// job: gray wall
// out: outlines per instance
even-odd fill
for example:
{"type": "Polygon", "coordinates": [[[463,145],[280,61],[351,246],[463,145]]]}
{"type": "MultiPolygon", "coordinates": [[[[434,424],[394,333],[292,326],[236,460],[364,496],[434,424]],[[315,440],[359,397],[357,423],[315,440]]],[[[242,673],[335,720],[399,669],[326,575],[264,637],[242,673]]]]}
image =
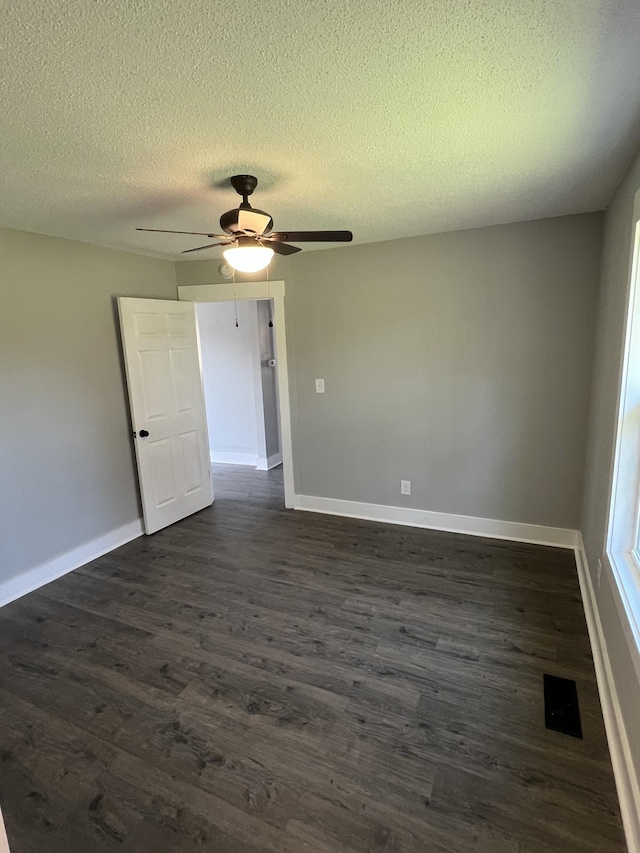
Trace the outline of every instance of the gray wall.
{"type": "Polygon", "coordinates": [[[0,480],[2,487],[0,514],[0,583],[140,517],[114,299],[115,295],[176,298],[175,271],[173,263],[81,243],[10,230],[0,230],[0,289],[2,300],[0,315],[0,480]]]}
{"type": "MultiPolygon", "coordinates": [[[[219,269],[223,262],[219,259],[180,261],[175,264],[178,285],[187,285],[221,283],[230,284],[229,280],[221,277],[219,269]]],[[[236,281],[264,281],[268,277],[273,281],[287,278],[290,268],[290,258],[276,255],[273,259],[268,269],[251,274],[236,273],[236,281]]]]}
{"type": "Polygon", "coordinates": [[[579,526],[595,312],[601,245],[602,214],[587,214],[300,254],[290,259],[286,295],[287,331],[292,346],[297,410],[294,431],[296,489],[299,493],[567,528],[579,526]],[[412,497],[400,497],[400,478],[412,480],[412,497]],[[314,378],[325,378],[326,394],[315,395],[314,378]]]}
{"type": "Polygon", "coordinates": [[[200,333],[206,406],[211,453],[236,453],[258,455],[258,426],[255,383],[259,380],[256,307],[255,302],[239,302],[237,306],[238,327],[235,326],[235,307],[233,303],[203,303],[198,306],[198,321],[200,333]]]}
{"type": "Polygon", "coordinates": [[[596,581],[597,563],[605,549],[607,520],[616,432],[616,425],[631,254],[634,196],[640,188],[640,153],[615,193],[605,215],[601,286],[596,341],[596,350],[583,508],[581,524],[586,552],[619,699],[633,752],[636,772],[640,778],[640,676],[636,667],[640,667],[640,654],[631,635],[613,577],[606,571],[599,589],[596,581]]]}

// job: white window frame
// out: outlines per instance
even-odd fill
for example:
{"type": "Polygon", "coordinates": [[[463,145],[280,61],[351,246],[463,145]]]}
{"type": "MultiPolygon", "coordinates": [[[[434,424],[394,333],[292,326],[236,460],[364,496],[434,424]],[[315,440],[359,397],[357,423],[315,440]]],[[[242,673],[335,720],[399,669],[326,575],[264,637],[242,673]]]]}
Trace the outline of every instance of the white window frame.
{"type": "Polygon", "coordinates": [[[636,645],[640,650],[640,191],[635,200],[632,236],[633,240],[628,292],[615,451],[606,545],[606,553],[636,645]]]}

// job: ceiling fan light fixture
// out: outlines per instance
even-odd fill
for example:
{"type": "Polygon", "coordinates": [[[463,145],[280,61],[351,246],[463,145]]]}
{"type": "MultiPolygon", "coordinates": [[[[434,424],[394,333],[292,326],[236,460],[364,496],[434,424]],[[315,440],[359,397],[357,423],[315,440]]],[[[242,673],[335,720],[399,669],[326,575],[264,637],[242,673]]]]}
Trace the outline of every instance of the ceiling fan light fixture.
{"type": "Polygon", "coordinates": [[[230,178],[231,185],[242,198],[240,206],[224,213],[220,218],[220,227],[223,233],[199,232],[158,229],[137,228],[136,230],[170,234],[184,234],[204,236],[221,241],[183,250],[183,253],[198,252],[235,243],[236,245],[223,252],[224,259],[233,270],[248,273],[258,272],[265,269],[272,260],[274,253],[285,256],[300,252],[301,248],[290,243],[295,242],[350,242],[353,238],[352,232],[344,230],[284,231],[273,231],[273,220],[269,213],[251,207],[248,200],[257,186],[257,177],[249,175],[237,175],[230,178]]]}
{"type": "Polygon", "coordinates": [[[226,249],[223,253],[226,262],[235,270],[240,272],[249,273],[258,272],[266,268],[272,260],[274,253],[273,249],[258,244],[251,238],[247,239],[239,238],[237,246],[226,249]]]}

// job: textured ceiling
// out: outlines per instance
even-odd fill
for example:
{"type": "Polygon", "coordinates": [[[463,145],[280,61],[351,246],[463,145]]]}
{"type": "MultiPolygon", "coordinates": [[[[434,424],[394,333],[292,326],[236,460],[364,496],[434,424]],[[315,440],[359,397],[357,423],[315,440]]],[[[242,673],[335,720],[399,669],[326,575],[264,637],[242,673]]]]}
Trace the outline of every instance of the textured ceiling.
{"type": "Polygon", "coordinates": [[[357,243],[603,208],[638,144],[640,109],[640,3],[636,0],[275,0],[99,0],[2,0],[1,54],[0,221],[2,225],[175,258],[200,238],[135,233],[134,226],[203,230],[217,227],[219,215],[240,200],[222,179],[247,170],[260,178],[253,202],[273,215],[276,229],[351,228],[357,243]]]}

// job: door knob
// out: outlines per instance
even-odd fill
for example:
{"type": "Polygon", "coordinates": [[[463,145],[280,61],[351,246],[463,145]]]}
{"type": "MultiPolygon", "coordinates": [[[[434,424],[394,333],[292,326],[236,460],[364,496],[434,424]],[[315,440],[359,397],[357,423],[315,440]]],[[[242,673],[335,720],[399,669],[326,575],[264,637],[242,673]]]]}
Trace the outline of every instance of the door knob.
{"type": "Polygon", "coordinates": [[[141,429],[139,432],[140,437],[147,437],[149,436],[149,432],[147,430],[141,429]]]}

